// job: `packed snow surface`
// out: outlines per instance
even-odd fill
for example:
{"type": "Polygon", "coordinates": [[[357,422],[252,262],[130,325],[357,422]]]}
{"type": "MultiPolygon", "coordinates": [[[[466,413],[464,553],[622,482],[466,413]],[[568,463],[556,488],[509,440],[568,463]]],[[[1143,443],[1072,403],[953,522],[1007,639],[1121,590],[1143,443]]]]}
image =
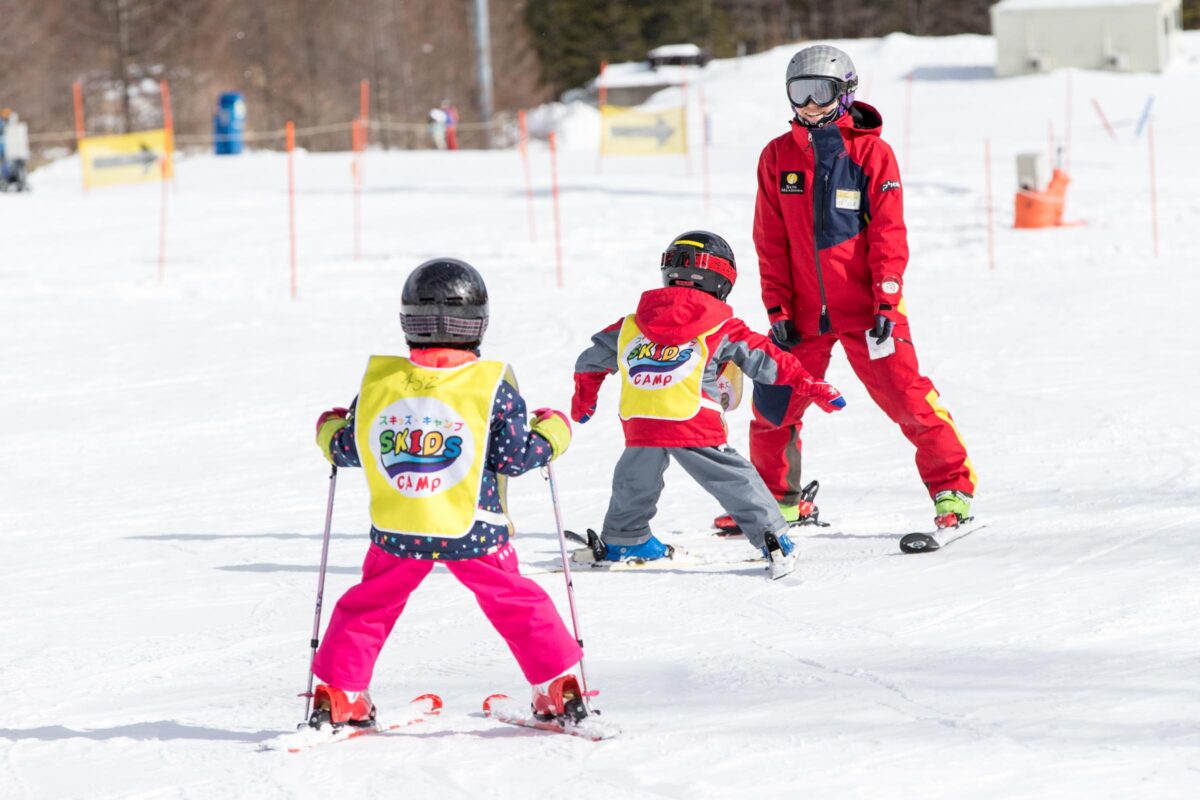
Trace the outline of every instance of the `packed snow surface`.
{"type": "MultiPolygon", "coordinates": [[[[167,199],[166,264],[157,277],[161,191],[156,183],[82,192],[74,159],[35,172],[32,195],[2,195],[0,458],[0,672],[7,695],[0,725],[0,794],[7,798],[513,797],[518,798],[1195,798],[1200,781],[1200,424],[1195,413],[1200,205],[1196,94],[1200,38],[1186,35],[1183,59],[1164,76],[1065,72],[995,81],[989,37],[843,41],[864,75],[859,97],[879,107],[902,167],[912,254],[905,289],[919,355],[960,427],[981,480],[974,509],[987,527],[934,555],[900,555],[899,535],[930,526],[932,511],[909,447],[836,353],[829,377],[849,399],[844,413],[808,417],[804,475],[821,480],[820,510],[832,527],[801,533],[799,571],[774,584],[744,563],[722,572],[576,573],[574,583],[595,703],[624,733],[601,743],[499,725],[479,713],[485,695],[526,691],[517,666],[464,588],[438,568],[414,596],[380,659],[372,690],[384,718],[426,691],[446,699],[440,720],[297,754],[259,749],[301,721],[329,468],[312,443],[317,414],[354,398],[368,354],[404,352],[397,314],[402,280],[423,259],[450,254],[477,264],[490,284],[493,314],[484,354],[512,362],[530,404],[568,407],[575,355],[659,281],[658,254],[676,233],[698,226],[724,234],[739,257],[734,310],[764,330],[751,228],[758,150],[788,123],[782,79],[791,47],[702,70],[712,130],[710,207],[706,208],[703,156],[596,160],[594,114],[563,119],[560,158],[563,288],[556,286],[549,150],[531,148],[536,240],[531,239],[518,152],[369,152],[364,161],[363,257],[356,260],[350,154],[297,154],[298,296],[290,297],[285,156],[183,157],[167,199]],[[1016,153],[1050,151],[1052,136],[1071,178],[1064,229],[1012,230],[1016,153]],[[995,267],[990,266],[984,149],[990,147],[995,267]],[[1153,125],[1135,136],[1139,111],[1153,94],[1153,125]],[[1093,98],[1113,125],[1115,139],[1102,127],[1093,98]]],[[[600,527],[621,439],[613,384],[556,469],[567,527],[600,527]]],[[[533,473],[510,485],[520,558],[567,612],[548,487],[533,473]]],[[[366,488],[359,472],[342,470],[337,487],[324,614],[353,581],[367,546],[366,488]]],[[[674,467],[653,526],[663,540],[746,558],[750,546],[704,535],[719,507],[674,467]]],[[[730,415],[731,442],[745,453],[749,407],[730,415]]]]}

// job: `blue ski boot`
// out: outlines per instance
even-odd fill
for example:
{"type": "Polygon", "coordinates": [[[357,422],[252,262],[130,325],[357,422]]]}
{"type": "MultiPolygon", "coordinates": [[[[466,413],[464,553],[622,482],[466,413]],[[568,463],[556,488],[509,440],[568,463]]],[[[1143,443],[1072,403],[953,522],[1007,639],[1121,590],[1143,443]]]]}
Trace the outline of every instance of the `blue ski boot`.
{"type": "Polygon", "coordinates": [[[637,545],[617,546],[607,546],[595,532],[589,529],[588,534],[589,546],[592,550],[596,561],[627,561],[631,560],[648,561],[672,557],[675,549],[669,545],[665,545],[651,534],[648,540],[637,545]]]}
{"type": "Polygon", "coordinates": [[[793,572],[796,568],[797,554],[793,543],[787,533],[781,533],[777,535],[770,533],[765,534],[765,543],[762,549],[763,554],[767,559],[768,564],[767,568],[769,577],[773,580],[778,580],[793,572]]]}

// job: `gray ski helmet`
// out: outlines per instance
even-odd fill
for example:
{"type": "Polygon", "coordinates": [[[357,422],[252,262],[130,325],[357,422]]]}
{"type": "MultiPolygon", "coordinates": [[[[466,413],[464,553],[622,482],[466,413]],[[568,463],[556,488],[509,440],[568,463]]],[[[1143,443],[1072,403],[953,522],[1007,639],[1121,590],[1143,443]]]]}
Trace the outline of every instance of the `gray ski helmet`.
{"type": "Polygon", "coordinates": [[[820,127],[837,118],[849,110],[853,103],[859,77],[853,62],[849,55],[838,48],[828,45],[813,45],[797,52],[790,61],[787,68],[785,82],[789,103],[795,106],[790,89],[791,84],[798,79],[807,78],[829,78],[839,83],[838,104],[831,113],[812,126],[820,127]]]}
{"type": "Polygon", "coordinates": [[[488,326],[489,312],[487,288],[480,273],[466,262],[452,258],[435,258],[420,264],[407,278],[402,291],[401,321],[407,343],[414,347],[437,346],[478,347],[488,326]]]}

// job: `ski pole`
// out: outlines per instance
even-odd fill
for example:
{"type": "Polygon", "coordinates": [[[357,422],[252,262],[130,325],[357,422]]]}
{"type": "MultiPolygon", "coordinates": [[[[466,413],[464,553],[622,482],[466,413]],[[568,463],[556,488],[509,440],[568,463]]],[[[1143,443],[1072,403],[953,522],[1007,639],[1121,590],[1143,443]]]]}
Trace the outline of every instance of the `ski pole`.
{"type": "Polygon", "coordinates": [[[304,719],[306,724],[310,717],[314,675],[313,666],[317,650],[325,579],[331,529],[331,524],[337,476],[337,466],[333,465],[330,473],[327,506],[324,528],[322,549],[316,598],[312,634],[310,642],[311,650],[307,685],[307,689],[303,696],[306,700],[304,719]]]}
{"type": "MultiPolygon", "coordinates": [[[[550,489],[562,560],[574,635],[578,644],[583,647],[574,595],[572,577],[566,545],[566,538],[563,524],[554,471],[551,463],[547,462],[545,466],[546,474],[550,489]]],[[[588,688],[584,659],[582,655],[579,664],[580,674],[585,704],[591,693],[588,688]]]]}

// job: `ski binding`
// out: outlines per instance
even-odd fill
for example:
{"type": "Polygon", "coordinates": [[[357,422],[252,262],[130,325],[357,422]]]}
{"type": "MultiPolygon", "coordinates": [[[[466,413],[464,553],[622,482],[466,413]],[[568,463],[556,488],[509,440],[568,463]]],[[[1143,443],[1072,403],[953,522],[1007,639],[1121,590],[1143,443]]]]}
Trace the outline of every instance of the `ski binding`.
{"type": "Polygon", "coordinates": [[[534,714],[528,705],[523,705],[504,694],[492,694],[483,701],[483,711],[486,717],[506,724],[573,736],[593,741],[599,741],[617,737],[621,731],[617,726],[600,720],[596,711],[578,720],[568,715],[560,717],[542,717],[534,714]]]}
{"type": "Polygon", "coordinates": [[[327,744],[336,743],[371,735],[384,734],[417,724],[439,715],[443,705],[441,697],[435,694],[423,694],[410,701],[408,707],[395,718],[385,723],[375,720],[363,725],[350,724],[334,726],[327,723],[315,727],[309,722],[299,723],[296,733],[286,734],[261,743],[259,750],[286,750],[290,753],[296,753],[327,744]]]}

